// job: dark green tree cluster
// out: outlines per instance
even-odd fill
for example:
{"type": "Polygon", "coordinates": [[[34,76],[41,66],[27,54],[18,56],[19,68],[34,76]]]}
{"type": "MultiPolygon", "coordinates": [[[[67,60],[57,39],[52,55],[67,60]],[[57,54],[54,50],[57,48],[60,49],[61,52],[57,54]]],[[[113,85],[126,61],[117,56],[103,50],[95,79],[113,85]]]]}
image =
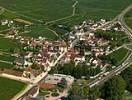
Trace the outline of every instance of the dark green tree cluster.
{"type": "Polygon", "coordinates": [[[126,86],[124,79],[120,76],[114,76],[114,77],[105,83],[101,90],[103,91],[101,91],[102,97],[106,100],[124,100],[124,94],[126,86]]]}
{"type": "Polygon", "coordinates": [[[128,37],[123,33],[125,32],[120,31],[116,32],[118,31],[111,30],[109,31],[97,30],[96,35],[97,37],[107,39],[105,40],[110,40],[110,43],[109,44],[113,47],[117,46],[121,46],[122,44],[130,42],[128,37]],[[125,37],[127,38],[124,38],[125,37]]]}
{"type": "Polygon", "coordinates": [[[63,89],[67,87],[67,82],[65,78],[60,79],[62,80],[57,84],[58,87],[63,88],[63,89]]]}
{"type": "Polygon", "coordinates": [[[86,87],[82,87],[76,82],[74,82],[71,89],[70,88],[69,94],[67,100],[84,100],[88,98],[89,90],[90,89],[86,87]]]}
{"type": "Polygon", "coordinates": [[[98,99],[101,95],[100,88],[98,87],[96,87],[89,90],[89,98],[90,96],[92,100],[94,100],[98,99]]]}
{"type": "Polygon", "coordinates": [[[113,65],[116,65],[117,64],[117,60],[113,57],[106,55],[108,56],[105,55],[103,55],[99,57],[102,61],[109,63],[113,65]]]}
{"type": "Polygon", "coordinates": [[[80,64],[76,66],[75,67],[75,63],[72,61],[69,63],[65,63],[63,66],[61,65],[56,66],[56,68],[52,69],[52,73],[56,72],[57,73],[68,75],[71,75],[78,79],[82,77],[82,76],[86,76],[84,77],[88,78],[91,76],[94,76],[100,72],[101,71],[99,67],[95,68],[90,67],[92,66],[88,66],[85,64],[80,64]]]}
{"type": "Polygon", "coordinates": [[[127,86],[127,90],[131,92],[132,92],[132,65],[129,67],[121,73],[122,76],[126,82],[127,86]]]}

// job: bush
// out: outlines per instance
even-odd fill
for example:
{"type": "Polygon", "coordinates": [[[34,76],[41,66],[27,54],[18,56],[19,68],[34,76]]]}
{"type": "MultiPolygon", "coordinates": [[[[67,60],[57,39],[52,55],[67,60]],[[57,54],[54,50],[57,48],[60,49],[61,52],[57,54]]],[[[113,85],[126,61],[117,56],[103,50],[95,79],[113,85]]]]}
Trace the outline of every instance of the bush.
{"type": "Polygon", "coordinates": [[[59,93],[55,92],[54,91],[51,95],[54,97],[59,96],[59,93]]]}
{"type": "Polygon", "coordinates": [[[63,89],[67,87],[67,82],[63,77],[62,79],[57,85],[58,87],[63,88],[63,89]]]}

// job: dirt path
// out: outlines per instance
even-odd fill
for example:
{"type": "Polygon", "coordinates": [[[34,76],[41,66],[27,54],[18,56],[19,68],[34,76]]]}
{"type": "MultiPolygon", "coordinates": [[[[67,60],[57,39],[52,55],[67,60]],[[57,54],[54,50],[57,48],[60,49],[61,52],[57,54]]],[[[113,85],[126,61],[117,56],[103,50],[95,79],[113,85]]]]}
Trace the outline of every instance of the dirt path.
{"type": "Polygon", "coordinates": [[[53,30],[49,28],[46,29],[52,32],[58,37],[60,38],[60,36],[53,30]]]}
{"type": "Polygon", "coordinates": [[[75,1],[75,2],[72,6],[73,9],[72,16],[75,16],[76,12],[76,7],[79,2],[77,1],[75,1]]]}
{"type": "Polygon", "coordinates": [[[0,60],[0,62],[10,64],[12,64],[12,62],[11,62],[0,60]]]}

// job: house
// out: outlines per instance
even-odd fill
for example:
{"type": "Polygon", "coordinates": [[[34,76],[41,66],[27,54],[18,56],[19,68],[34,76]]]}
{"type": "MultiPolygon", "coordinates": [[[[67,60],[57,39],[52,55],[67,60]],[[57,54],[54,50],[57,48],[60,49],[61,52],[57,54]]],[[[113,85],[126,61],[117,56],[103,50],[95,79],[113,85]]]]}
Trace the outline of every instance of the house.
{"type": "Polygon", "coordinates": [[[18,66],[24,66],[25,62],[25,61],[24,57],[20,57],[15,60],[15,64],[18,66]]]}
{"type": "Polygon", "coordinates": [[[6,20],[1,20],[1,25],[3,25],[3,26],[8,24],[8,20],[4,19],[6,20]]]}

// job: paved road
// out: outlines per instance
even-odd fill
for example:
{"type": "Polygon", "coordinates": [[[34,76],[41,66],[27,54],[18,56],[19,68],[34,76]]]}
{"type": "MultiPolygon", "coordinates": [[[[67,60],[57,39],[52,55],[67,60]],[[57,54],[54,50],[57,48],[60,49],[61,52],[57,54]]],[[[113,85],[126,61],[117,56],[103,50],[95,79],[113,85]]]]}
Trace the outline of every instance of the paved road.
{"type": "MultiPolygon", "coordinates": [[[[126,29],[130,31],[131,29],[127,26],[124,20],[124,15],[132,8],[132,4],[130,5],[125,9],[118,15],[112,20],[101,26],[102,27],[96,28],[99,29],[104,28],[114,24],[118,21],[119,22],[121,22],[121,26],[122,25],[126,28],[128,28],[126,29]]],[[[132,32],[132,31],[131,31],[131,32],[132,32]]]]}
{"type": "Polygon", "coordinates": [[[109,72],[110,73],[106,75],[102,74],[103,75],[98,77],[87,85],[88,87],[92,88],[96,86],[98,86],[102,84],[114,76],[119,74],[128,67],[129,67],[130,64],[132,64],[132,52],[127,59],[127,60],[124,61],[124,63],[113,70],[109,72]]]}
{"type": "Polygon", "coordinates": [[[132,9],[132,3],[130,6],[129,5],[127,9],[126,9],[118,16],[118,20],[119,22],[122,26],[124,30],[129,36],[132,40],[132,30],[125,22],[124,17],[126,13],[132,9]]]}

